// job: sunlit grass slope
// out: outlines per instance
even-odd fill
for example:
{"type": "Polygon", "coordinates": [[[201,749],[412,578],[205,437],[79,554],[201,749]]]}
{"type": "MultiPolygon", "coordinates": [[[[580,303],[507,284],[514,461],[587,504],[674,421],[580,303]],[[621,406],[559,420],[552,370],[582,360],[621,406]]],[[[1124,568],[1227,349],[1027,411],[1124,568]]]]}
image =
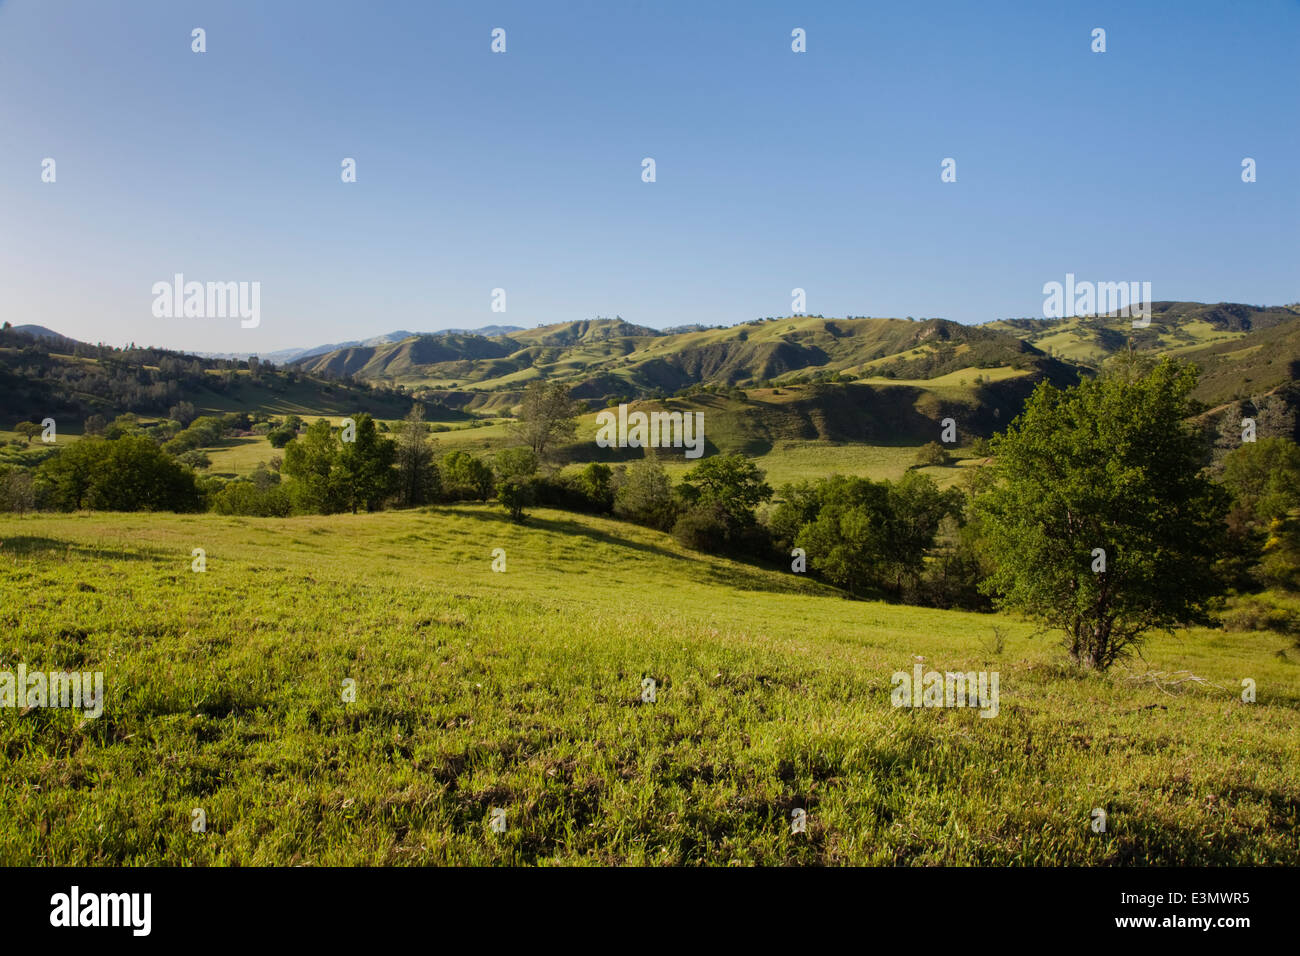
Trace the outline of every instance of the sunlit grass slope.
{"type": "Polygon", "coordinates": [[[1155,640],[1138,666],[1101,679],[1068,669],[1051,639],[1011,619],[853,601],[783,569],[762,570],[679,549],[668,537],[612,521],[540,510],[521,528],[488,505],[266,521],[202,515],[73,515],[0,519],[0,668],[103,670],[107,702],[98,720],[58,709],[0,710],[0,862],[7,864],[751,864],[1051,864],[1300,863],[1296,832],[1300,796],[1297,655],[1280,637],[1201,631],[1155,640]],[[968,709],[893,709],[890,676],[922,657],[926,668],[998,671],[1001,711],[990,719],[968,709]],[[1135,676],[1182,669],[1208,680],[1158,687],[1135,676]],[[807,833],[791,834],[792,809],[807,810],[807,833]],[[1240,681],[1257,681],[1258,702],[1240,701],[1240,681]],[[1093,808],[1108,812],[1107,833],[1090,831],[1093,808]],[[506,832],[490,832],[492,808],[506,811],[506,832]],[[206,550],[207,572],[191,571],[192,548],[206,550]],[[645,677],[657,681],[657,701],[640,702],[645,677]],[[207,832],[191,832],[194,809],[205,812],[207,832]],[[505,550],[506,571],[491,570],[494,548],[505,550]],[[342,701],[344,679],[355,680],[356,702],[342,701]]]}

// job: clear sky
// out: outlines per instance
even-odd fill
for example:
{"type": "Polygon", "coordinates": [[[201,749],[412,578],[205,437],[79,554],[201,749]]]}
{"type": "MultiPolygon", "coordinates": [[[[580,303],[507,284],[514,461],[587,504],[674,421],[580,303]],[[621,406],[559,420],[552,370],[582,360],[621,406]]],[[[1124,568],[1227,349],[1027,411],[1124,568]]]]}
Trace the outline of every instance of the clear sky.
{"type": "Polygon", "coordinates": [[[618,314],[641,325],[724,324],[791,312],[791,289],[805,288],[811,314],[944,317],[964,322],[1041,314],[1046,281],[1151,281],[1153,298],[1283,304],[1300,300],[1300,80],[1296,77],[1300,6],[1295,0],[1069,3],[524,2],[520,3],[0,0],[0,319],[45,325],[79,339],[214,351],[269,351],[406,330],[545,323],[618,314]],[[189,280],[261,282],[261,325],[245,330],[236,319],[153,317],[151,286],[180,272],[189,280]],[[356,158],[357,183],[341,182],[342,158],[356,158]],[[191,52],[192,28],[206,29],[207,53],[191,52]],[[1241,182],[1242,158],[1257,161],[1257,183],[1241,182]],[[494,27],[506,29],[506,54],[490,52],[494,27]],[[940,182],[942,159],[956,159],[956,183],[940,182]],[[655,158],[657,182],[642,183],[642,158],[655,158]],[[491,312],[492,289],[505,288],[507,312],[491,312]],[[807,53],[792,53],[792,29],[806,30],[807,53]],[[56,159],[56,183],[41,182],[44,158],[56,159]],[[1106,53],[1091,52],[1095,27],[1106,29],[1106,53]]]}

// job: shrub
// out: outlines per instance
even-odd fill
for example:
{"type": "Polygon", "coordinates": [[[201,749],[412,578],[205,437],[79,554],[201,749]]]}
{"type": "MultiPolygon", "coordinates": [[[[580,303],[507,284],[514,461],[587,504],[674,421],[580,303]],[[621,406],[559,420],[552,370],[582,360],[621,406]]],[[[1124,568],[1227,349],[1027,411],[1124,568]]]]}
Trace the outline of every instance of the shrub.
{"type": "Polygon", "coordinates": [[[289,515],[292,510],[292,501],[288,490],[280,485],[271,485],[261,489],[253,481],[237,480],[228,483],[210,499],[210,510],[218,514],[269,517],[281,517],[289,515]]]}
{"type": "Polygon", "coordinates": [[[677,519],[678,505],[673,495],[671,482],[662,466],[658,462],[648,459],[631,463],[626,469],[620,469],[614,476],[614,498],[613,511],[618,517],[661,530],[670,530],[677,519]]]}
{"type": "Polygon", "coordinates": [[[508,509],[511,519],[521,524],[525,518],[524,509],[535,501],[534,480],[527,476],[515,474],[501,479],[497,484],[497,497],[500,503],[508,509]]]}
{"type": "Polygon", "coordinates": [[[49,506],[62,510],[81,509],[127,511],[145,510],[196,511],[202,506],[193,472],[166,454],[147,437],[129,435],[115,440],[86,438],[61,450],[59,454],[43,463],[38,470],[38,481],[45,485],[49,506]]]}
{"type": "Polygon", "coordinates": [[[443,488],[443,497],[447,500],[476,500],[487,501],[494,493],[494,483],[492,469],[482,461],[463,451],[453,451],[444,456],[439,466],[443,488]]]}
{"type": "Polygon", "coordinates": [[[22,514],[35,508],[35,492],[31,473],[25,469],[13,466],[0,466],[0,511],[22,514]]]}
{"type": "Polygon", "coordinates": [[[951,457],[947,449],[937,441],[930,441],[919,449],[916,461],[919,466],[945,466],[950,463],[951,457]]]}

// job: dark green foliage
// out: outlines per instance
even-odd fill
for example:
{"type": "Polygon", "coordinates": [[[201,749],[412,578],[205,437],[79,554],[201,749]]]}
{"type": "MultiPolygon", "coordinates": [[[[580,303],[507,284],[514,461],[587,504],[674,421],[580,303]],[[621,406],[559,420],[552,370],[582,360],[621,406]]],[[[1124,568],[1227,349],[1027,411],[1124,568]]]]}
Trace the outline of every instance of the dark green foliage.
{"type": "Polygon", "coordinates": [[[518,474],[513,474],[499,480],[496,487],[498,501],[507,508],[513,521],[521,523],[525,520],[524,508],[532,505],[535,500],[535,479],[529,476],[518,474]]]}
{"type": "Polygon", "coordinates": [[[362,413],[355,416],[355,440],[342,443],[331,474],[331,481],[337,486],[339,497],[345,509],[355,514],[361,509],[372,511],[379,509],[392,490],[395,478],[393,467],[397,450],[392,440],[380,436],[375,420],[368,414],[362,413]]]}
{"type": "Polygon", "coordinates": [[[701,550],[736,553],[750,551],[758,554],[765,550],[766,536],[758,529],[755,508],[772,497],[772,489],[764,480],[764,472],[742,454],[712,456],[703,460],[684,476],[677,490],[687,508],[674,525],[674,535],[682,544],[701,550]]]}
{"type": "Polygon", "coordinates": [[[498,476],[503,479],[514,477],[530,477],[536,474],[539,464],[538,456],[530,448],[524,447],[505,448],[497,453],[494,464],[494,469],[498,476]]]}
{"type": "MultiPolygon", "coordinates": [[[[204,416],[195,419],[164,446],[166,451],[177,456],[201,448],[213,446],[221,440],[227,427],[221,418],[214,416],[204,416]]],[[[113,436],[114,429],[120,426],[115,421],[114,426],[110,426],[109,437],[113,436]]],[[[121,427],[125,428],[127,424],[123,423],[121,427]]]]}
{"type": "Polygon", "coordinates": [[[899,482],[876,482],[863,478],[836,476],[783,489],[784,500],[774,508],[769,520],[773,535],[782,545],[791,542],[806,552],[809,568],[833,583],[860,594],[880,589],[896,596],[915,583],[922,573],[925,557],[944,518],[961,513],[961,493],[954,491],[941,492],[929,477],[911,471],[899,482]]]}
{"type": "Polygon", "coordinates": [[[293,487],[297,505],[302,510],[325,514],[343,511],[377,510],[391,492],[395,476],[392,468],[396,453],[393,442],[380,436],[372,418],[364,413],[355,416],[355,440],[348,442],[342,441],[342,428],[337,434],[328,421],[321,419],[312,424],[307,431],[286,446],[283,472],[296,480],[293,487]]]}
{"type": "Polygon", "coordinates": [[[416,506],[436,501],[442,491],[440,473],[434,461],[434,446],[428,425],[424,420],[424,407],[417,403],[396,430],[396,489],[399,503],[405,506],[416,506]]]}
{"type": "Polygon", "coordinates": [[[442,493],[445,500],[477,500],[486,501],[494,495],[494,476],[491,468],[485,463],[466,452],[457,450],[449,453],[443,457],[439,469],[442,479],[442,493]]]}
{"type": "Polygon", "coordinates": [[[228,483],[210,499],[210,510],[218,514],[269,517],[284,517],[292,512],[293,502],[288,490],[279,484],[260,488],[252,481],[236,480],[228,483]]]}
{"type": "Polygon", "coordinates": [[[36,498],[32,472],[19,466],[0,465],[0,512],[10,512],[22,514],[35,508],[36,498]]]}
{"type": "Polygon", "coordinates": [[[917,464],[924,466],[945,466],[950,464],[951,457],[947,449],[937,441],[930,441],[918,451],[917,464]]]}
{"type": "Polygon", "coordinates": [[[615,516],[664,531],[671,529],[679,513],[679,506],[674,496],[670,480],[660,463],[651,459],[645,459],[616,470],[613,475],[614,501],[613,509],[615,516]]]}
{"type": "Polygon", "coordinates": [[[296,505],[303,511],[326,514],[344,510],[340,491],[331,479],[334,463],[339,451],[339,441],[327,419],[319,419],[308,427],[305,432],[286,446],[282,472],[294,479],[293,491],[296,505]]]}
{"type": "Polygon", "coordinates": [[[572,483],[589,502],[591,510],[606,514],[612,510],[614,497],[612,480],[613,472],[609,466],[599,463],[589,463],[572,483]]]}
{"type": "Polygon", "coordinates": [[[87,438],[63,448],[59,454],[43,463],[38,470],[37,484],[43,505],[56,510],[74,510],[81,509],[123,511],[149,510],[186,512],[200,510],[201,501],[193,472],[166,454],[151,440],[145,437],[128,435],[115,440],[87,438]]]}

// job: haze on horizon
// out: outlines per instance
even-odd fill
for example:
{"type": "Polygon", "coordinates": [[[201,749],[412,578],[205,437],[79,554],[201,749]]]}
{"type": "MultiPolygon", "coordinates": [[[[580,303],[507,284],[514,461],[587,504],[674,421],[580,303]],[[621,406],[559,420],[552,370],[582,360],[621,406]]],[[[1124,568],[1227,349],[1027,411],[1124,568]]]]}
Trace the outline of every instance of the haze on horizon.
{"type": "Polygon", "coordinates": [[[1019,5],[938,3],[877,11],[842,2],[806,10],[778,3],[662,4],[642,7],[388,4],[376,11],[343,3],[65,3],[7,0],[0,12],[0,278],[6,292],[0,320],[41,325],[82,340],[257,354],[410,330],[542,324],[613,315],[650,327],[729,324],[791,312],[791,289],[805,289],[809,314],[940,317],[967,323],[1041,314],[1046,281],[1151,281],[1154,299],[1279,304],[1297,301],[1298,131],[1293,51],[1300,5],[1273,0],[1238,8],[1209,3],[1019,5]],[[193,281],[261,282],[261,324],[245,329],[237,319],[160,319],[151,314],[151,286],[180,272],[193,281]],[[491,53],[491,30],[507,30],[507,52],[491,53]],[[356,158],[357,182],[340,181],[343,158],[356,158]],[[956,159],[957,182],[940,182],[942,160],[956,159]],[[791,52],[793,28],[807,31],[807,53],[791,52]],[[192,28],[206,30],[206,53],[191,52],[192,28]],[[57,161],[57,182],[41,182],[43,158],[57,161]],[[1257,182],[1241,181],[1243,157],[1257,162],[1257,182]],[[1106,29],[1106,53],[1089,49],[1095,27],[1106,29]],[[656,182],[642,182],[642,158],[655,158],[656,182]],[[490,309],[495,288],[507,290],[506,312],[490,309]]]}

